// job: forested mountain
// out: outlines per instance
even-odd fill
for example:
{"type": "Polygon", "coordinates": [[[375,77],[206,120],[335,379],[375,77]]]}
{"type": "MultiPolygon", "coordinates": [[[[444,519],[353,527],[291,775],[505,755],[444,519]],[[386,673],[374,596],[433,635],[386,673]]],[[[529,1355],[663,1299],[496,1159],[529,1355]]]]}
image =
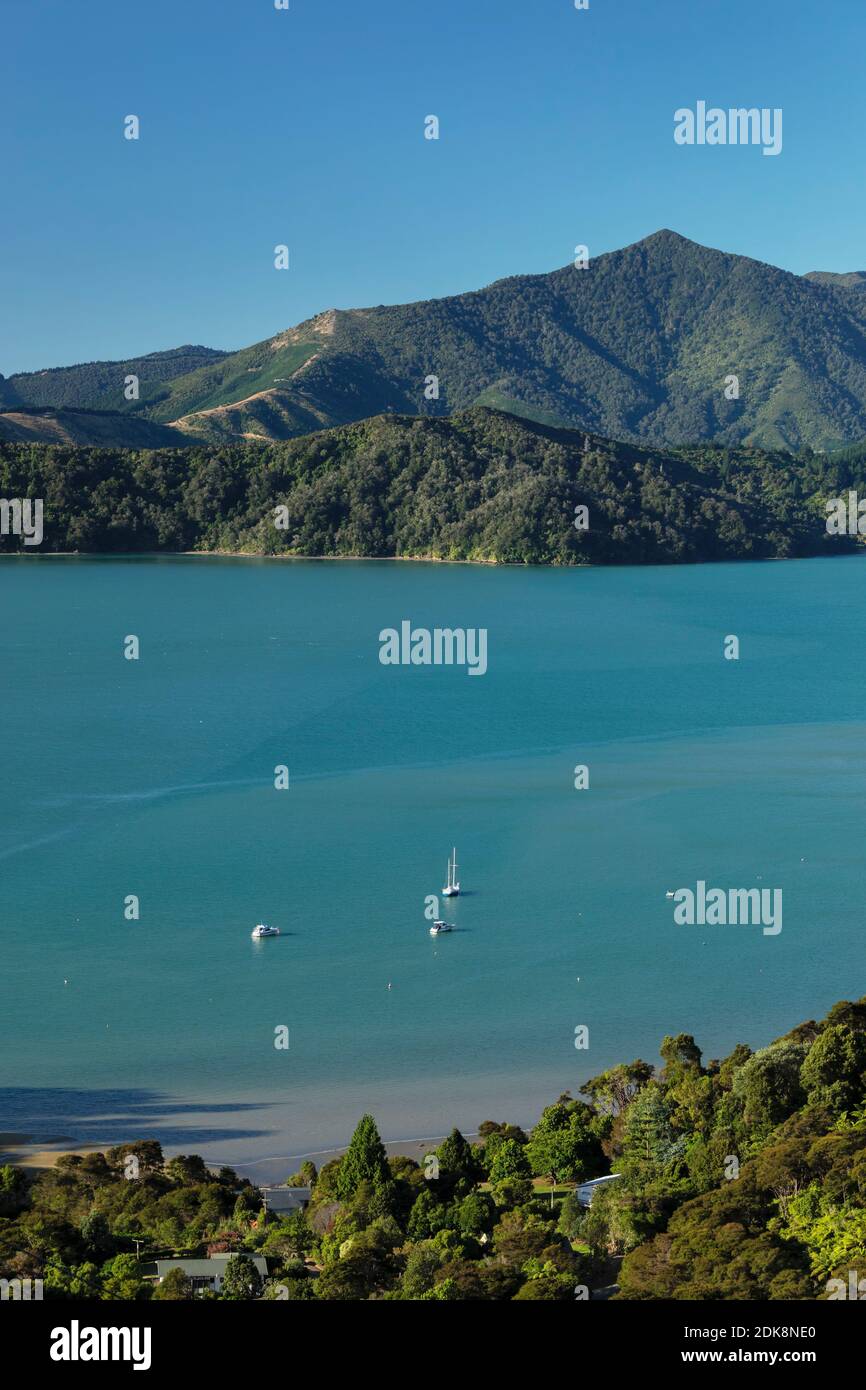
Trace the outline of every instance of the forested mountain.
{"type": "Polygon", "coordinates": [[[443,416],[478,403],[546,422],[583,428],[607,436],[670,446],[705,441],[790,449],[838,447],[866,437],[866,298],[863,272],[798,276],[748,258],[706,248],[665,229],[632,246],[545,274],[514,276],[474,292],[398,306],[328,311],[263,342],[229,355],[189,347],[132,361],[18,375],[0,383],[0,403],[123,409],[212,442],[249,437],[281,439],[387,411],[443,416]],[[135,371],[143,382],[139,401],[126,403],[122,395],[123,377],[135,371]]]}
{"type": "Polygon", "coordinates": [[[159,386],[222,358],[227,354],[207,347],[186,345],[182,347],[123,361],[85,363],[81,365],[16,374],[8,378],[0,378],[0,407],[12,407],[18,405],[63,407],[86,409],[120,410],[129,405],[124,396],[124,382],[127,375],[137,375],[143,397],[159,386]]]}
{"type": "Polygon", "coordinates": [[[66,1155],[33,1179],[11,1164],[0,1168],[0,1278],[43,1278],[45,1298],[192,1299],[193,1286],[181,1267],[155,1287],[155,1258],[236,1251],[219,1297],[228,1300],[564,1301],[613,1294],[619,1300],[786,1301],[847,1298],[862,1274],[866,1235],[866,999],[836,1004],[822,1021],[809,1020],[757,1052],[742,1041],[725,1058],[705,1061],[693,1036],[680,1032],[661,1039],[659,1068],[638,1058],[585,1080],[577,1100],[567,1092],[547,1106],[529,1133],[513,1123],[484,1120],[473,1145],[456,1129],[436,1149],[436,1166],[387,1155],[372,1115],[363,1116],[345,1153],[318,1169],[308,1160],[288,1182],[311,1187],[311,1203],[285,1217],[268,1210],[260,1191],[227,1167],[212,1172],[195,1154],[164,1159],[159,1142],[145,1138],[99,1153],[66,1155]],[[614,1173],[617,1179],[596,1189],[588,1210],[573,1185],[614,1173]],[[250,1254],[265,1258],[268,1278],[258,1275],[250,1254]]]}
{"type": "MultiPolygon", "coordinates": [[[[827,536],[824,501],[856,486],[866,493],[866,455],[853,450],[851,460],[705,445],[681,450],[651,449],[521,419],[478,406],[446,419],[386,415],[283,442],[134,450],[0,442],[0,496],[44,499],[44,550],[98,552],[218,550],[280,555],[412,557],[547,564],[664,562],[835,553],[855,548],[855,539],[827,536]]],[[[11,534],[0,540],[2,550],[28,548],[11,534]]]]}

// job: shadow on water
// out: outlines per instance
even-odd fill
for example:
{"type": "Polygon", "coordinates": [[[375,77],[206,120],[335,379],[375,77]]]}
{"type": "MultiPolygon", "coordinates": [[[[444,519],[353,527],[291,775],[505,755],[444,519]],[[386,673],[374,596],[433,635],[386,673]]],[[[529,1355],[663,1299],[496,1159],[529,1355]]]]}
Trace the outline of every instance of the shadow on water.
{"type": "Polygon", "coordinates": [[[214,1116],[240,1116],[246,1111],[266,1109],[266,1103],[179,1103],[156,1092],[142,1089],[8,1088],[0,1088],[0,1110],[5,1148],[28,1144],[114,1145],[142,1138],[156,1138],[165,1146],[192,1145],[264,1137],[273,1131],[213,1124],[214,1116]],[[203,1125],[191,1123],[196,1115],[206,1116],[211,1123],[203,1125]]]}

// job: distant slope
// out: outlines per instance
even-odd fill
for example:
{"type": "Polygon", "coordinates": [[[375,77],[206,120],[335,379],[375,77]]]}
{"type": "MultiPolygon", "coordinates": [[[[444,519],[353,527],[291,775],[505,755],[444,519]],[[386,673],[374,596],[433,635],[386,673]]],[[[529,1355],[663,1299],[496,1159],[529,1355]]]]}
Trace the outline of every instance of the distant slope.
{"type": "Polygon", "coordinates": [[[188,441],[176,431],[146,419],[113,412],[63,410],[26,408],[19,411],[0,410],[0,440],[19,442],[62,443],[79,445],[152,449],[185,445],[188,441]]]}
{"type": "MultiPolygon", "coordinates": [[[[678,451],[645,448],[525,421],[484,408],[474,408],[444,420],[387,414],[282,443],[209,444],[151,452],[0,444],[0,495],[45,498],[45,549],[95,551],[216,550],[278,555],[389,556],[545,564],[679,562],[712,559],[838,553],[855,548],[848,540],[827,537],[821,503],[829,479],[836,490],[862,475],[815,456],[800,460],[783,453],[701,447],[678,451]],[[588,530],[574,526],[578,506],[588,508],[588,530]],[[285,507],[285,529],[275,526],[275,508],[285,507]]],[[[2,548],[16,548],[16,537],[7,537],[2,548]]]]}
{"type": "Polygon", "coordinates": [[[113,410],[133,410],[139,406],[124,399],[124,382],[128,375],[138,375],[142,399],[153,398],[173,379],[220,360],[228,355],[221,351],[200,346],[185,346],[124,361],[94,362],[36,372],[16,374],[0,382],[0,405],[11,404],[113,410]]]}
{"type": "Polygon", "coordinates": [[[16,405],[24,404],[16,390],[7,379],[0,375],[0,408],[10,407],[16,405]]]}
{"type": "Polygon", "coordinates": [[[847,289],[862,290],[866,289],[866,271],[857,271],[844,273],[817,271],[806,273],[803,278],[819,283],[839,288],[847,289]]]}

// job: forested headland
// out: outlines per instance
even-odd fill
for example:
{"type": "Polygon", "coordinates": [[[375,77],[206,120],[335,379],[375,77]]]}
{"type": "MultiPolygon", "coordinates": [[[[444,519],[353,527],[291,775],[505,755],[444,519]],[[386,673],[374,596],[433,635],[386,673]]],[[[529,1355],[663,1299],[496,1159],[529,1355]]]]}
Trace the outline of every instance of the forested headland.
{"type": "MultiPolygon", "coordinates": [[[[44,537],[38,553],[232,552],[263,555],[403,557],[553,565],[680,562],[843,553],[857,548],[857,538],[827,535],[825,501],[858,487],[866,496],[866,458],[861,448],[837,456],[700,445],[675,450],[620,443],[478,406],[448,419],[387,414],[286,441],[148,449],[100,448],[61,444],[0,442],[0,497],[44,499],[44,537]]],[[[0,536],[0,551],[34,551],[21,536],[0,536]]]]}

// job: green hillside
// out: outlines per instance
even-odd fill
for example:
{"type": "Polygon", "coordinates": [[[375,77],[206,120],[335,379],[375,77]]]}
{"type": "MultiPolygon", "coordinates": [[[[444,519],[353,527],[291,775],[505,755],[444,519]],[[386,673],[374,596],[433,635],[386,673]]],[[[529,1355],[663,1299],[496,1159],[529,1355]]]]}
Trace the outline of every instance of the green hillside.
{"type": "Polygon", "coordinates": [[[285,342],[279,339],[248,348],[171,381],[151,400],[151,407],[148,412],[153,418],[166,421],[242,400],[257,393],[270,391],[290,381],[293,376],[317,350],[316,340],[285,342]]]}
{"type": "MultiPolygon", "coordinates": [[[[0,443],[0,495],[44,498],[46,551],[223,550],[265,554],[406,557],[546,564],[667,562],[834,553],[852,549],[857,542],[827,537],[822,499],[864,482],[863,465],[752,449],[729,450],[707,445],[681,450],[650,449],[535,423],[482,407],[444,419],[386,415],[275,444],[254,442],[149,450],[0,443]],[[588,508],[587,529],[576,529],[577,507],[588,508]],[[284,529],[275,526],[275,507],[284,506],[284,529]]],[[[1,543],[8,549],[19,544],[11,535],[1,543]]]]}
{"type": "Polygon", "coordinates": [[[110,410],[134,410],[139,406],[124,399],[124,382],[128,375],[138,375],[142,400],[154,395],[169,381],[196,371],[225,357],[225,353],[204,346],[186,346],[123,361],[85,363],[80,365],[19,374],[0,380],[0,406],[21,404],[25,405],[110,410]]]}

